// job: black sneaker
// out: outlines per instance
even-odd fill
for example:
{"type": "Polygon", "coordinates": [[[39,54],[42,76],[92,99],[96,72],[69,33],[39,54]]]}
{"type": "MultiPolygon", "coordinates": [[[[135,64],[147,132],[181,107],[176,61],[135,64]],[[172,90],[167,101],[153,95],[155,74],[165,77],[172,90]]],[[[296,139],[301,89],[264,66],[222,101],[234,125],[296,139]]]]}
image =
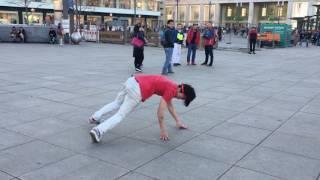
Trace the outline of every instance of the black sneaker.
{"type": "Polygon", "coordinates": [[[256,54],[254,51],[253,54],[256,54]]]}
{"type": "Polygon", "coordinates": [[[207,65],[207,63],[203,62],[205,63],[200,64],[203,65],[207,65]]]}
{"type": "Polygon", "coordinates": [[[135,68],[136,72],[141,72],[143,71],[139,68],[135,68]]]}

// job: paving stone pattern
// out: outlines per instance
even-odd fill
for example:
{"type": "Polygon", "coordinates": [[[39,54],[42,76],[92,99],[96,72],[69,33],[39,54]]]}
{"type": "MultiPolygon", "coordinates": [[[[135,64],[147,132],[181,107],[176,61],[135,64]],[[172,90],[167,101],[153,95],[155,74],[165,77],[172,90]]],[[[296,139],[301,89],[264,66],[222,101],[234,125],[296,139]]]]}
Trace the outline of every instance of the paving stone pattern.
{"type": "MultiPolygon", "coordinates": [[[[178,113],[189,129],[185,130],[177,130],[171,117],[166,112],[166,123],[171,141],[165,143],[160,141],[156,113],[159,97],[153,97],[135,110],[118,126],[106,134],[100,144],[92,144],[88,133],[92,126],[86,123],[88,118],[98,108],[114,99],[123,82],[134,72],[131,46],[83,43],[78,46],[54,46],[43,44],[0,44],[0,180],[50,180],[54,179],[75,180],[109,180],[113,179],[128,180],[275,180],[316,180],[320,172],[320,53],[319,48],[260,49],[255,56],[235,51],[215,51],[215,59],[214,68],[186,65],[186,48],[182,53],[182,66],[174,68],[175,74],[168,76],[173,80],[192,84],[197,91],[197,99],[187,108],[179,101],[174,101],[178,113]]],[[[160,48],[145,47],[144,73],[160,74],[164,60],[164,51],[160,48]]],[[[196,62],[200,64],[204,59],[204,51],[198,51],[196,62]]]]}

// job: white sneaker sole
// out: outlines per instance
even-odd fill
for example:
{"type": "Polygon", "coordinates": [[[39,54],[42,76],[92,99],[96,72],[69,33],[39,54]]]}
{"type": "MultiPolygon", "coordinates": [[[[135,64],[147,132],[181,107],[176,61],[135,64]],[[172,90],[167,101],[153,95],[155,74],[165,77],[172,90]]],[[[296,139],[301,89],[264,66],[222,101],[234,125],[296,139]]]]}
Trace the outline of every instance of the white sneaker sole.
{"type": "Polygon", "coordinates": [[[90,132],[90,137],[91,135],[92,142],[97,143],[101,142],[100,141],[100,139],[98,138],[96,133],[92,130],[90,132]]]}

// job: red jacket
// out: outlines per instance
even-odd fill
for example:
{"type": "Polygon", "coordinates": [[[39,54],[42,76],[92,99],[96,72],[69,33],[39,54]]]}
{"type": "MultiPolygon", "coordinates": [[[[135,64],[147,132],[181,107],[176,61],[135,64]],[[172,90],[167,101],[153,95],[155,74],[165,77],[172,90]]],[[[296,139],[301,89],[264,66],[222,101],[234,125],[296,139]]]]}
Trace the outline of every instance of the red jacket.
{"type": "MultiPolygon", "coordinates": [[[[187,38],[187,43],[190,44],[192,40],[194,33],[193,29],[191,29],[188,31],[187,38]]],[[[199,45],[200,41],[200,32],[197,30],[195,42],[196,45],[199,45]]]]}
{"type": "Polygon", "coordinates": [[[257,39],[257,37],[258,35],[256,30],[250,30],[249,33],[249,39],[254,40],[252,39],[257,39]]]}

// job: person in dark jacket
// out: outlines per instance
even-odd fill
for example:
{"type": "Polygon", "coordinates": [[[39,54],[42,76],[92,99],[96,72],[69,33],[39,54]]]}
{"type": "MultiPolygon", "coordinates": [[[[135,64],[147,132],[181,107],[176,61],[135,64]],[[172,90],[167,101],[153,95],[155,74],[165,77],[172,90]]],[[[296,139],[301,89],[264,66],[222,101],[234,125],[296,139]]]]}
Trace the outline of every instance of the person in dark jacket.
{"type": "Polygon", "coordinates": [[[204,32],[203,36],[204,40],[205,52],[205,62],[204,62],[200,65],[205,65],[212,66],[213,64],[213,46],[215,45],[216,41],[216,36],[213,26],[212,28],[212,23],[209,22],[207,25],[207,27],[204,32]],[[210,55],[210,63],[208,64],[207,65],[208,61],[210,55]]]}
{"type": "Polygon", "coordinates": [[[187,38],[188,49],[187,58],[187,64],[190,65],[190,57],[192,52],[192,56],[191,63],[192,65],[196,65],[195,61],[196,53],[197,48],[200,42],[200,31],[198,29],[198,25],[196,24],[194,24],[192,28],[188,31],[187,38]]]}
{"type": "Polygon", "coordinates": [[[55,30],[51,27],[49,31],[49,43],[51,44],[55,44],[56,42],[57,35],[55,30]]]}
{"type": "Polygon", "coordinates": [[[252,54],[250,53],[256,54],[255,52],[255,48],[258,35],[257,32],[256,27],[252,27],[250,31],[249,30],[249,34],[248,39],[249,37],[250,51],[247,53],[252,54]]]}
{"type": "Polygon", "coordinates": [[[162,42],[164,49],[166,57],[164,65],[162,69],[162,75],[166,75],[169,73],[174,73],[172,69],[172,59],[174,44],[174,40],[175,40],[174,36],[175,32],[174,25],[174,21],[172,20],[168,20],[167,23],[167,27],[165,31],[164,32],[163,39],[164,37],[164,42],[162,42]]]}
{"type": "MultiPolygon", "coordinates": [[[[144,59],[144,44],[142,47],[133,47],[133,57],[135,58],[134,60],[134,64],[136,72],[142,72],[142,71],[141,67],[144,59]]],[[[144,42],[145,45],[146,42],[144,33],[144,29],[138,24],[134,27],[134,32],[133,37],[136,37],[144,42]]]]}

